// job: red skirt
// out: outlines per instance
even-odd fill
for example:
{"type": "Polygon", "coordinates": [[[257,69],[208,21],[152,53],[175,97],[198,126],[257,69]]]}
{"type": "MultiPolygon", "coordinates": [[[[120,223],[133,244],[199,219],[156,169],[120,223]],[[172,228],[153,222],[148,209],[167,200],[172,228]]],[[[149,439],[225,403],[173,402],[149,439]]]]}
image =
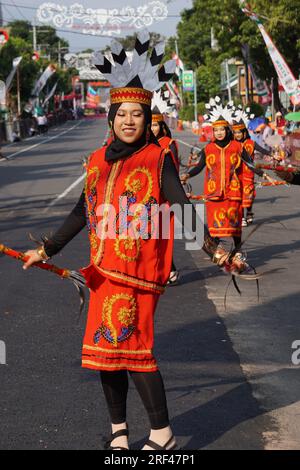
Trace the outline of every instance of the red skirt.
{"type": "Polygon", "coordinates": [[[158,369],[156,361],[153,355],[154,329],[154,314],[159,297],[157,294],[114,282],[104,277],[92,265],[82,271],[90,288],[90,299],[86,329],[84,337],[82,355],[82,366],[89,369],[113,371],[122,370],[127,370],[145,372],[152,372],[158,369]]]}
{"type": "Polygon", "coordinates": [[[217,201],[206,201],[206,207],[207,221],[209,232],[212,237],[220,237],[220,238],[236,236],[241,236],[242,230],[242,218],[243,214],[242,205],[241,201],[234,201],[227,199],[223,200],[217,201]]]}
{"type": "Polygon", "coordinates": [[[244,179],[243,184],[243,200],[242,204],[243,208],[251,208],[254,202],[256,195],[255,185],[254,178],[252,179],[248,178],[250,179],[244,179]]]}

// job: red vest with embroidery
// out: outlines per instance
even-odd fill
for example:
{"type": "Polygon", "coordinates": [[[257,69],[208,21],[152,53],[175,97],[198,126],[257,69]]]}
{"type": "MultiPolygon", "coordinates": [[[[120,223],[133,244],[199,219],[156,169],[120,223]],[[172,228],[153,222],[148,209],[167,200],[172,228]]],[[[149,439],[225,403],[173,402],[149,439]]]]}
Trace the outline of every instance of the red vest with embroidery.
{"type": "Polygon", "coordinates": [[[88,163],[85,190],[89,233],[91,249],[91,262],[102,275],[115,281],[158,293],[162,293],[167,282],[171,267],[174,234],[173,215],[169,216],[169,205],[163,199],[161,192],[161,173],[166,152],[154,144],[150,144],[126,159],[121,159],[114,162],[105,162],[105,146],[91,155],[88,163]],[[162,203],[167,221],[164,226],[165,231],[163,235],[158,208],[162,203]]]}
{"type": "Polygon", "coordinates": [[[208,144],[205,148],[206,160],[206,169],[204,187],[204,194],[207,199],[216,201],[226,199],[242,201],[242,161],[241,157],[242,149],[242,145],[235,141],[231,141],[226,147],[222,148],[213,143],[208,144]]]}
{"type": "MultiPolygon", "coordinates": [[[[254,141],[250,139],[246,139],[243,143],[243,146],[253,161],[254,159],[254,155],[255,145],[254,141]]],[[[254,173],[250,170],[246,164],[243,164],[243,166],[244,178],[248,179],[252,181],[254,180],[254,173]]]]}
{"type": "Polygon", "coordinates": [[[166,151],[170,151],[173,161],[176,167],[177,171],[179,171],[179,165],[178,150],[178,146],[177,142],[173,139],[167,136],[165,136],[159,139],[159,144],[162,148],[168,150],[166,151]],[[170,146],[173,142],[176,148],[176,155],[174,155],[174,154],[170,148],[170,146]]]}

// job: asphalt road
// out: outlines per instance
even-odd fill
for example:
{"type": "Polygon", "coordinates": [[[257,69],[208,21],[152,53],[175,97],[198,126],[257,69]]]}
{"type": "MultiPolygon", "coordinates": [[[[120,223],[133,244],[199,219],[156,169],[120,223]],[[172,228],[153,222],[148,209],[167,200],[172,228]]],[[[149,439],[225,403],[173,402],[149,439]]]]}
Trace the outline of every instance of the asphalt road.
{"type": "MultiPolygon", "coordinates": [[[[175,260],[181,272],[181,285],[170,287],[160,301],[156,316],[156,335],[155,352],[165,381],[172,425],[180,446],[185,449],[234,449],[299,448],[299,367],[291,363],[291,343],[300,338],[298,313],[300,297],[298,284],[299,247],[299,205],[300,187],[260,189],[255,207],[256,222],[266,221],[246,244],[249,257],[258,270],[283,269],[265,276],[261,284],[261,299],[257,304],[254,284],[243,282],[241,299],[233,290],[229,291],[226,313],[222,304],[228,278],[207,260],[204,252],[186,252],[184,241],[176,241],[175,260]],[[276,220],[286,224],[284,228],[276,220]]],[[[17,261],[0,257],[0,338],[6,345],[7,365],[0,365],[0,418],[1,422],[0,449],[101,449],[103,440],[109,430],[109,421],[97,372],[81,369],[81,343],[84,330],[85,315],[78,321],[78,297],[71,283],[34,268],[25,273],[17,261]]],[[[29,231],[37,237],[58,227],[75,203],[83,187],[81,158],[102,144],[106,131],[106,124],[103,120],[71,122],[50,132],[46,138],[40,137],[4,148],[4,154],[11,160],[0,162],[0,207],[1,233],[0,242],[21,250],[33,246],[28,240],[29,231]]],[[[131,383],[128,404],[131,448],[139,449],[147,436],[148,421],[135,389],[131,383]]],[[[87,235],[84,230],[55,259],[55,264],[76,269],[88,263],[87,235]]],[[[196,143],[196,138],[188,131],[174,133],[180,140],[180,152],[186,160],[190,145],[196,143]]],[[[201,192],[201,176],[192,180],[195,192],[201,192]]]]}

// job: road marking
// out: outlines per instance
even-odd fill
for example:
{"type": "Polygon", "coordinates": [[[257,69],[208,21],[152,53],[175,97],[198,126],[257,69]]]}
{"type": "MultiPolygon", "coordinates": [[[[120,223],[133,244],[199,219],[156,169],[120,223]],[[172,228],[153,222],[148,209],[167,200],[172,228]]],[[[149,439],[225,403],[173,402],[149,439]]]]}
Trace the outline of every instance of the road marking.
{"type": "MultiPolygon", "coordinates": [[[[81,181],[85,179],[86,174],[85,173],[82,175],[75,181],[64,191],[48,204],[48,206],[41,212],[44,214],[60,200],[64,198],[67,194],[79,184],[81,183],[81,181]]],[[[110,130],[108,129],[106,133],[101,147],[105,144],[104,143],[108,138],[110,130]]]]}
{"type": "MultiPolygon", "coordinates": [[[[6,160],[10,160],[13,157],[22,153],[26,152],[43,144],[44,143],[49,142],[60,137],[61,136],[76,128],[84,122],[85,121],[79,121],[78,123],[64,131],[52,137],[46,139],[36,144],[26,148],[18,151],[6,157],[6,160]]],[[[0,161],[4,161],[2,160],[0,160],[0,161]]]]}
{"type": "Polygon", "coordinates": [[[86,175],[85,176],[85,173],[82,175],[75,181],[62,193],[53,200],[51,202],[42,212],[43,213],[45,213],[61,199],[62,199],[73,189],[83,180],[84,180],[86,175]]]}
{"type": "Polygon", "coordinates": [[[195,145],[191,145],[181,140],[176,138],[175,140],[178,142],[183,143],[181,144],[185,145],[190,148],[195,148],[199,150],[201,150],[201,148],[200,148],[195,145]]]}

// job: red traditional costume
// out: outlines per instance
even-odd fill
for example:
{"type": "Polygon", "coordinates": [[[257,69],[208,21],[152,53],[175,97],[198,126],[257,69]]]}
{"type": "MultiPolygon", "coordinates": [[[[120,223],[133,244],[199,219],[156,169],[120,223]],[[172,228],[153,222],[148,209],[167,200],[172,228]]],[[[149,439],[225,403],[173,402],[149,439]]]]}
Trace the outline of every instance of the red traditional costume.
{"type": "MultiPolygon", "coordinates": [[[[247,208],[248,209],[252,207],[254,200],[256,196],[255,185],[255,178],[254,174],[248,167],[244,162],[243,164],[243,199],[242,204],[243,208],[247,208]]],[[[253,140],[249,139],[243,142],[243,146],[249,155],[254,161],[254,156],[255,144],[253,140]]]]}
{"type": "Polygon", "coordinates": [[[242,145],[232,140],[226,147],[222,148],[214,143],[210,143],[205,147],[206,163],[206,168],[204,188],[204,193],[206,200],[206,207],[208,228],[212,237],[224,237],[241,236],[242,208],[243,184],[242,161],[241,157],[242,145]]]}
{"type": "MultiPolygon", "coordinates": [[[[168,280],[171,267],[173,244],[173,215],[168,214],[170,223],[168,233],[160,234],[159,221],[159,210],[164,202],[161,190],[161,175],[166,151],[151,142],[125,158],[121,158],[111,161],[106,160],[106,147],[96,151],[90,157],[87,167],[87,174],[85,192],[91,252],[90,265],[82,270],[90,290],[90,300],[87,324],[84,340],[82,365],[87,368],[111,371],[115,371],[123,369],[140,372],[150,372],[158,369],[153,353],[153,330],[154,314],[159,295],[163,293],[168,280]]],[[[125,102],[137,103],[151,107],[152,92],[140,86],[131,86],[111,88],[111,105],[117,105],[125,102]]],[[[96,65],[103,74],[110,75],[112,68],[111,64],[101,56],[96,65]]],[[[163,75],[169,78],[164,65],[160,70],[160,76],[154,80],[153,72],[148,74],[153,78],[147,85],[159,88],[163,75]]],[[[147,55],[137,40],[137,55],[147,55]]],[[[113,74],[109,79],[111,83],[119,77],[113,74]]],[[[124,58],[114,55],[115,63],[124,58]]],[[[126,79],[130,80],[131,68],[126,79]]],[[[141,80],[133,77],[131,82],[141,80]]]]}
{"type": "Polygon", "coordinates": [[[160,131],[157,137],[160,146],[164,149],[170,152],[175,165],[179,173],[179,151],[177,142],[172,138],[170,130],[165,121],[164,117],[164,113],[166,113],[169,108],[168,103],[165,97],[164,98],[160,92],[154,92],[152,103],[152,123],[158,123],[160,127],[160,131]]]}
{"type": "MultiPolygon", "coordinates": [[[[255,116],[250,114],[250,108],[246,108],[245,112],[240,104],[238,108],[234,108],[232,116],[233,120],[232,128],[234,135],[237,134],[236,140],[242,144],[250,159],[254,162],[255,142],[250,139],[247,129],[250,120],[255,116]]],[[[243,196],[242,205],[243,209],[247,209],[247,217],[243,218],[242,222],[243,226],[246,226],[253,221],[252,206],[256,195],[255,186],[255,179],[253,171],[244,163],[242,164],[243,170],[243,196]]]]}

